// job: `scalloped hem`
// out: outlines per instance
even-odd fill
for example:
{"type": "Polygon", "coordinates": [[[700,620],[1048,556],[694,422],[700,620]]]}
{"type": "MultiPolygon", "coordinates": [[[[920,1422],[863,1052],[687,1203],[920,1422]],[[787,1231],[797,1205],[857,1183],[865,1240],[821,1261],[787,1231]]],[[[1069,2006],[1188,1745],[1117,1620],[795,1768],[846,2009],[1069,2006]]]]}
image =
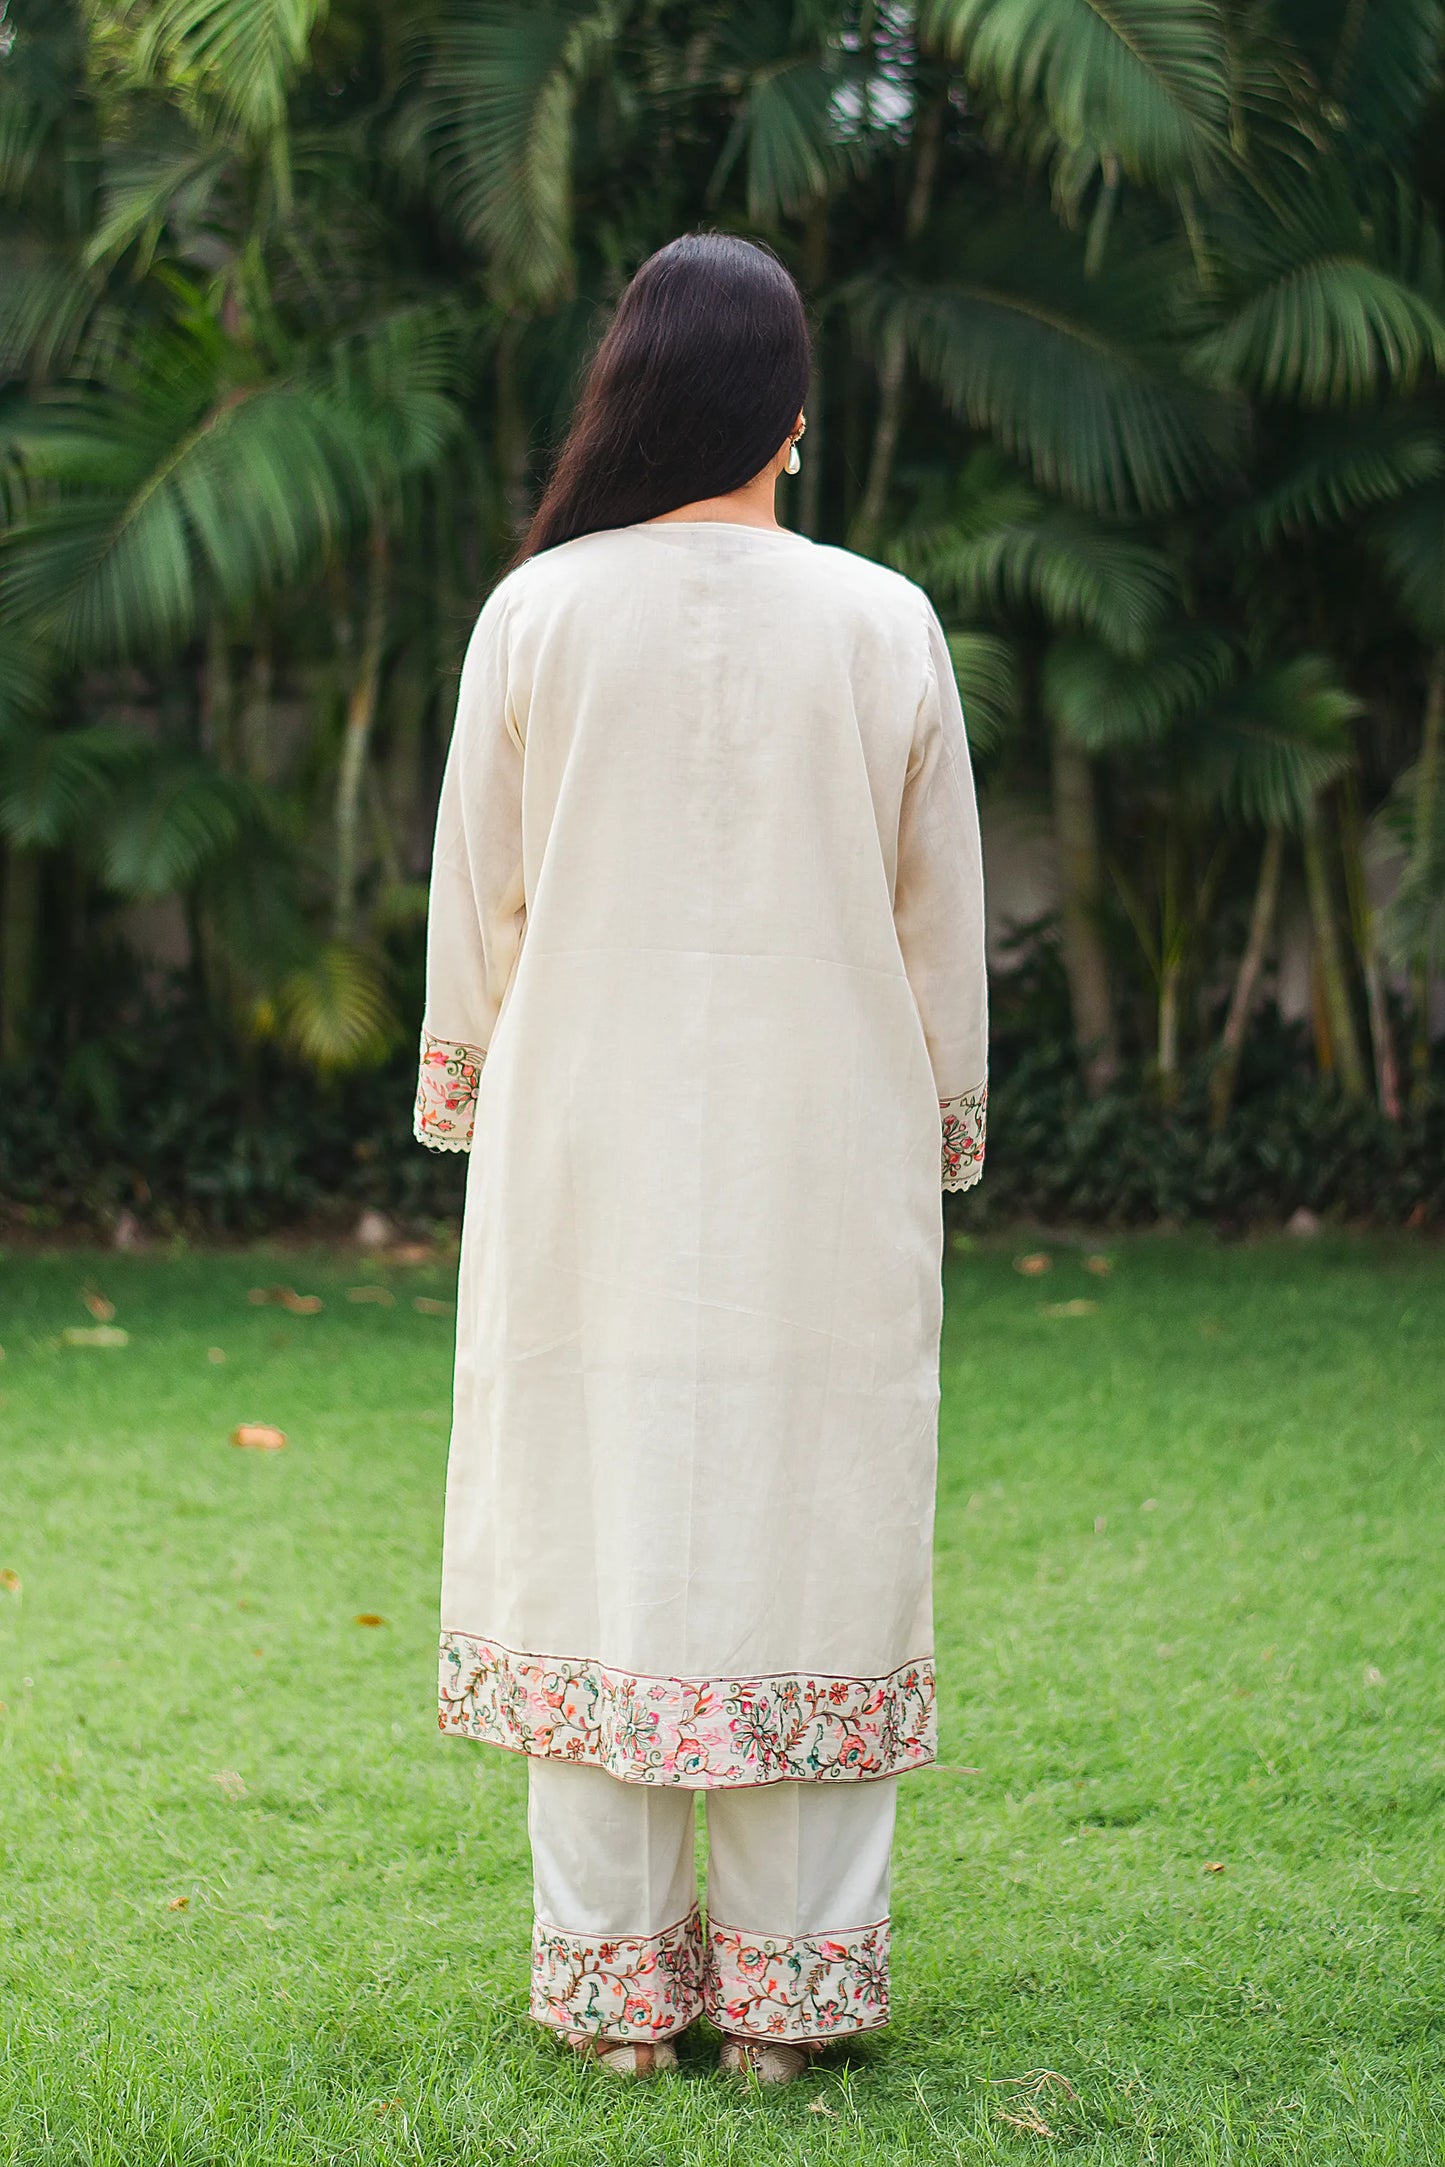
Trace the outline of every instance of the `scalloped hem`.
{"type": "Polygon", "coordinates": [[[420,1039],[417,1088],[413,1113],[413,1134],[417,1142],[430,1150],[446,1152],[469,1152],[472,1143],[478,1088],[486,1050],[466,1044],[437,1038],[423,1028],[420,1039]]]}

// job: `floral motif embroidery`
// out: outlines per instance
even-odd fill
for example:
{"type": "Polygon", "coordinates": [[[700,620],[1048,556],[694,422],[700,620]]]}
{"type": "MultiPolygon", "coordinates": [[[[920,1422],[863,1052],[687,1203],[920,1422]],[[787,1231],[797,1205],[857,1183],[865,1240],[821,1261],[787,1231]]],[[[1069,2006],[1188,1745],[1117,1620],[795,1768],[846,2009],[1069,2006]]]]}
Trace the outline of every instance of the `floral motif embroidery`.
{"type": "Polygon", "coordinates": [[[855,1779],[890,1775],[936,1758],[936,1683],[932,1660],[918,1660],[877,1679],[787,1675],[747,1679],[689,1680],[629,1674],[586,1660],[520,1654],[469,1635],[449,1632],[440,1641],[439,1728],[543,1758],[558,1758],[599,1766],[621,1779],[707,1789],[780,1780],[855,1779]]]}
{"type": "Polygon", "coordinates": [[[986,1079],[977,1089],[939,1102],[942,1121],[942,1186],[945,1191],[960,1191],[975,1185],[981,1178],[984,1162],[988,1087],[986,1079]]]}
{"type": "Polygon", "coordinates": [[[421,1035],[418,1084],[414,1112],[414,1133],[416,1140],[429,1148],[442,1151],[468,1151],[471,1144],[479,1082],[484,1053],[475,1047],[436,1039],[424,1030],[421,1035]]]}
{"type": "Polygon", "coordinates": [[[774,1938],[745,1934],[709,1921],[702,1985],[705,2012],[724,2031],[754,2038],[811,2039],[838,2036],[883,2026],[888,2020],[889,1921],[822,1937],[774,1938]]]}
{"type": "Polygon", "coordinates": [[[629,2040],[652,2040],[672,2036],[685,2028],[700,2011],[701,1923],[696,1907],[687,1917],[656,1935],[606,1938],[567,1933],[537,1918],[533,1931],[530,2013],[535,2021],[563,2032],[629,2040]]]}

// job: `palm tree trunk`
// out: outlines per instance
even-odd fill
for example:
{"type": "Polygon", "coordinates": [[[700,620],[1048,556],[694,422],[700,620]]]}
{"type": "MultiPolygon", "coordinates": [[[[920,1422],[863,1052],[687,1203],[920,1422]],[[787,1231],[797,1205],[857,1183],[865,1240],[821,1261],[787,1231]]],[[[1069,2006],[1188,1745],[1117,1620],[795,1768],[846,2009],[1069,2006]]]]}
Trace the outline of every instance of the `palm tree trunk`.
{"type": "Polygon", "coordinates": [[[1179,908],[1178,885],[1179,840],[1173,818],[1165,817],[1160,925],[1156,1058],[1158,1091],[1161,1104],[1171,1108],[1178,1098],[1181,979],[1187,947],[1186,933],[1179,908]]]}
{"type": "MultiPolygon", "coordinates": [[[[1423,880],[1431,858],[1434,825],[1440,793],[1440,773],[1445,744],[1445,649],[1437,648],[1432,653],[1428,675],[1420,757],[1416,774],[1414,835],[1411,872],[1423,880]]],[[[1431,1050],[1430,1018],[1431,960],[1427,950],[1413,960],[1410,974],[1414,1015],[1411,1049],[1411,1102],[1418,1109],[1424,1105],[1430,1086],[1431,1050]]]]}
{"type": "MultiPolygon", "coordinates": [[[[902,421],[907,374],[907,338],[901,314],[888,324],[878,365],[878,404],[874,438],[863,492],[849,532],[849,546],[865,556],[875,552],[882,526],[902,421]]],[[[938,166],[947,97],[945,92],[927,107],[916,131],[914,173],[904,220],[904,246],[915,242],[926,226],[938,166]]]]}
{"type": "Polygon", "coordinates": [[[35,953],[39,918],[39,855],[11,841],[6,848],[4,862],[3,918],[0,922],[0,1061],[7,1065],[18,1061],[24,1053],[34,982],[35,953]]]}
{"type": "MultiPolygon", "coordinates": [[[[798,530],[816,539],[821,527],[822,433],[825,419],[822,362],[822,328],[820,324],[813,348],[812,368],[806,406],[808,434],[802,450],[803,464],[798,486],[798,530]]],[[[815,308],[827,277],[828,207],[827,194],[819,194],[808,206],[804,228],[803,268],[806,297],[815,308]]]]}
{"type": "Polygon", "coordinates": [[[1277,911],[1283,859],[1283,833],[1276,825],[1268,830],[1263,849],[1245,948],[1238,968],[1214,1066],[1209,1079],[1209,1127],[1217,1134],[1226,1122],[1233,1103],[1243,1046],[1277,911]]]}
{"type": "Polygon", "coordinates": [[[906,333],[901,320],[896,319],[888,325],[878,366],[878,408],[872,447],[863,492],[849,532],[849,548],[868,556],[876,550],[884,515],[901,424],[907,357],[906,333]]]}
{"type": "Polygon", "coordinates": [[[1365,990],[1370,1047],[1373,1058],[1377,1102],[1386,1119],[1399,1121],[1401,1109],[1398,1071],[1381,966],[1377,914],[1370,900],[1364,858],[1362,824],[1357,793],[1350,785],[1340,808],[1340,840],[1344,866],[1349,916],[1365,990]]]}
{"type": "Polygon", "coordinates": [[[503,327],[496,352],[496,434],[497,466],[501,481],[502,511],[507,548],[517,545],[526,531],[531,512],[528,469],[530,442],[524,401],[519,378],[518,351],[525,324],[514,316],[503,327]]]}
{"type": "Polygon", "coordinates": [[[335,804],[336,851],[333,927],[337,940],[349,941],[355,936],[364,781],[370,742],[377,712],[387,619],[388,550],[385,530],[378,519],[371,529],[365,606],[360,647],[347,700],[346,717],[335,804]]]}
{"type": "Polygon", "coordinates": [[[1106,953],[1099,922],[1103,883],[1093,772],[1087,754],[1057,726],[1052,736],[1053,814],[1061,884],[1061,937],[1076,1042],[1089,1095],[1098,1097],[1118,1076],[1119,1058],[1106,953]]]}
{"type": "Polygon", "coordinates": [[[1084,269],[1086,278],[1095,278],[1102,266],[1121,184],[1121,167],[1117,154],[1105,151],[1101,160],[1101,186],[1090,222],[1086,245],[1084,269]]]}
{"type": "Polygon", "coordinates": [[[1316,799],[1308,808],[1303,833],[1305,867],[1316,949],[1334,1059],[1342,1090],[1349,1099],[1362,1100],[1368,1096],[1365,1070],[1354,1016],[1325,855],[1320,806],[1316,799]]]}
{"type": "Polygon", "coordinates": [[[1182,954],[1168,952],[1162,961],[1158,1001],[1157,1057],[1159,1095],[1162,1104],[1168,1108],[1177,1102],[1179,1077],[1179,1019],[1182,954]]]}

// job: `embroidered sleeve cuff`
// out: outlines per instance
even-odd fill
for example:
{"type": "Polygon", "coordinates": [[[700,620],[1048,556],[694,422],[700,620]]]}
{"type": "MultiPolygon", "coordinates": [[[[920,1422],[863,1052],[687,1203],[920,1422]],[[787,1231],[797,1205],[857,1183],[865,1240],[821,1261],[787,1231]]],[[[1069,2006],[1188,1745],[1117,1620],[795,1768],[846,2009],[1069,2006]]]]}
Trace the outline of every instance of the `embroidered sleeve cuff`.
{"type": "Polygon", "coordinates": [[[413,1123],[415,1139],[432,1150],[466,1152],[471,1146],[479,1079],[485,1052],[473,1046],[438,1039],[423,1029],[420,1046],[418,1082],[413,1123]]]}
{"type": "Polygon", "coordinates": [[[987,1095],[987,1078],[974,1090],[940,1102],[942,1133],[942,1186],[945,1191],[959,1191],[972,1187],[981,1179],[985,1149],[987,1095]]]}

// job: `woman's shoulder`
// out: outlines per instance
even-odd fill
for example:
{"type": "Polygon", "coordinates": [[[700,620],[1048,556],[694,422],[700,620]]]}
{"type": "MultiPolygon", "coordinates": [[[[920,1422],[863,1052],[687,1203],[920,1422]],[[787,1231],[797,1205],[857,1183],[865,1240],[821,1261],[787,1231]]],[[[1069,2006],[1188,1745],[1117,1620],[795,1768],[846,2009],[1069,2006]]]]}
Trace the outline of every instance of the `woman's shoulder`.
{"type": "Polygon", "coordinates": [[[819,581],[834,592],[854,597],[876,609],[892,613],[909,623],[926,622],[932,606],[926,592],[915,582],[892,567],[838,545],[814,543],[810,552],[819,581]]]}

